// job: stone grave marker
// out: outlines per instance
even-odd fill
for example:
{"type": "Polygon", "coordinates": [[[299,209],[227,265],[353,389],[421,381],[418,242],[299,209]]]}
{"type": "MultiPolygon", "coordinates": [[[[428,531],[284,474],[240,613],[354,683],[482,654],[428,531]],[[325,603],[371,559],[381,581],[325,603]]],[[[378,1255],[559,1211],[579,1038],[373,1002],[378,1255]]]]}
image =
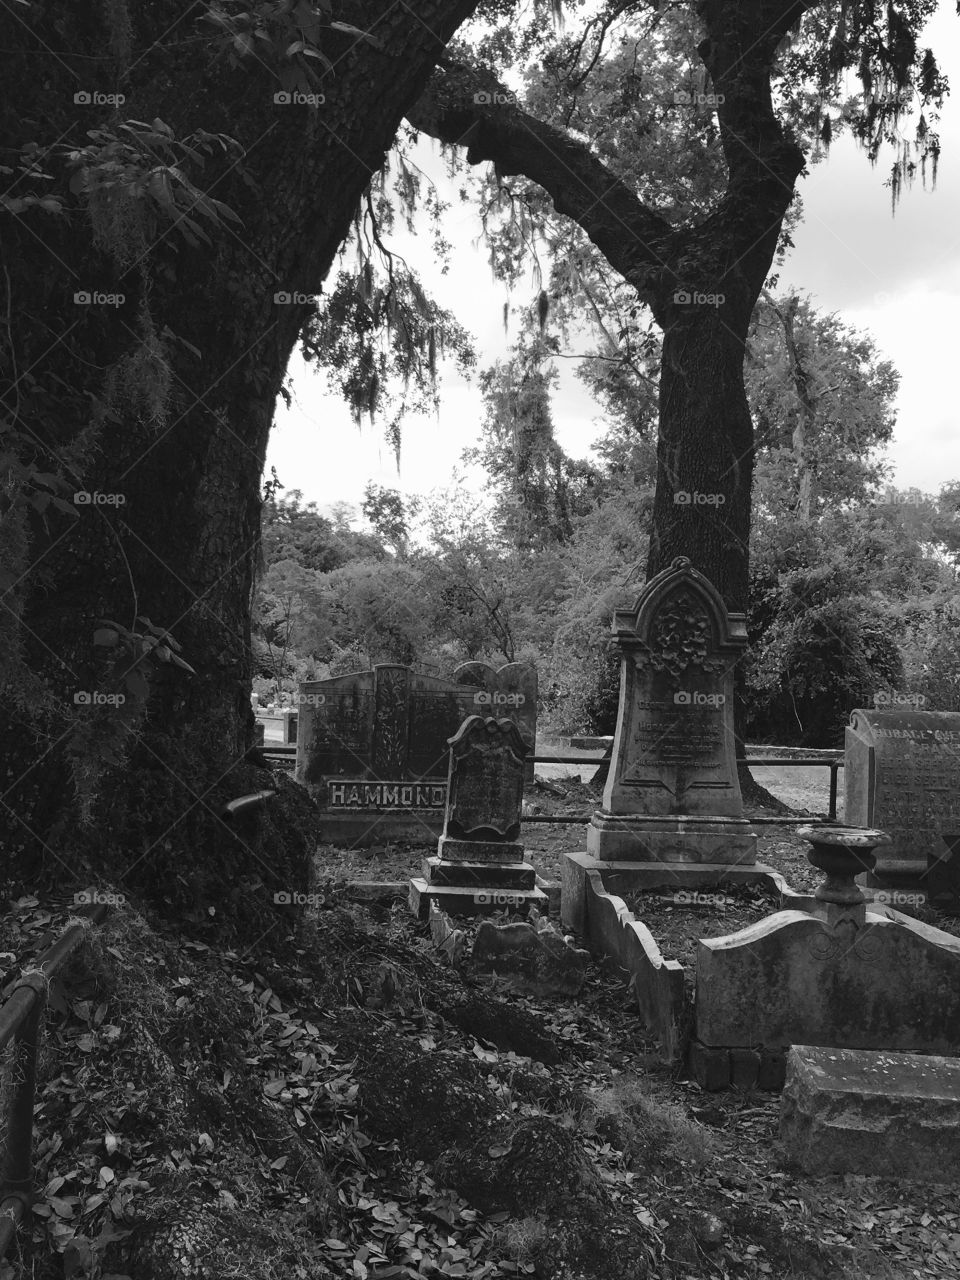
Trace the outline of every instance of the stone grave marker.
{"type": "Polygon", "coordinates": [[[723,1088],[732,1077],[746,1087],[756,1083],[762,1059],[783,1059],[791,1044],[954,1056],[960,1053],[960,938],[866,901],[854,877],[880,859],[888,841],[885,832],[809,826],[798,831],[813,847],[808,860],[826,874],[808,910],[782,910],[730,936],[701,939],[698,945],[691,1066],[702,1088],[723,1088]]]}
{"type": "Polygon", "coordinates": [[[451,914],[470,915],[546,902],[548,897],[536,886],[535,869],[524,861],[524,849],[519,840],[527,747],[516,724],[509,720],[474,715],[467,718],[449,742],[448,784],[444,826],[436,857],[425,859],[422,877],[411,880],[410,903],[413,912],[426,919],[432,901],[451,914]]]}
{"type": "Polygon", "coordinates": [[[461,664],[454,670],[453,679],[476,690],[473,695],[473,710],[475,714],[511,719],[516,723],[528,750],[526,776],[528,783],[533,781],[534,770],[533,757],[536,753],[537,710],[538,704],[538,678],[536,669],[532,664],[516,662],[507,664],[497,669],[486,663],[474,661],[461,664]]]}
{"type": "MultiPolygon", "coordinates": [[[[325,833],[329,841],[359,848],[399,839],[432,844],[442,829],[447,793],[448,741],[467,717],[486,707],[497,677],[503,673],[504,687],[494,688],[493,693],[510,695],[520,692],[519,679],[508,667],[492,673],[483,685],[467,683],[463,675],[448,681],[396,664],[382,664],[366,671],[300,684],[296,775],[326,814],[325,833]]],[[[502,704],[505,716],[521,710],[527,730],[535,738],[536,696],[532,700],[502,704]]]]}
{"type": "Polygon", "coordinates": [[[677,864],[756,864],[756,835],[744,818],[736,764],[734,726],[734,668],[747,643],[744,615],[728,613],[722,598],[706,578],[681,557],[646,584],[632,609],[615,612],[613,627],[622,656],[620,700],[610,769],[601,808],[594,816],[588,834],[588,853],[598,860],[677,864]]]}
{"type": "Polygon", "coordinates": [[[941,841],[942,833],[960,830],[960,713],[911,710],[856,710],[845,733],[844,787],[845,791],[845,822],[850,826],[880,828],[891,836],[891,844],[882,850],[866,883],[886,889],[927,891],[928,857],[945,858],[946,852],[941,841]]]}

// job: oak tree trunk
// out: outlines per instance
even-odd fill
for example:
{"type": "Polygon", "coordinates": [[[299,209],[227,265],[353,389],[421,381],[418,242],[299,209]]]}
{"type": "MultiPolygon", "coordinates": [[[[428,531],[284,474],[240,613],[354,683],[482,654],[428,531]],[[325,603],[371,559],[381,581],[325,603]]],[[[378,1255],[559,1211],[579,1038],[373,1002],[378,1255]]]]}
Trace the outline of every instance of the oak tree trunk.
{"type": "MultiPolygon", "coordinates": [[[[4,215],[0,300],[3,396],[0,638],[7,648],[0,712],[0,837],[11,867],[30,883],[45,875],[71,883],[93,870],[178,911],[264,918],[276,888],[305,888],[307,842],[290,799],[233,833],[216,816],[225,799],[270,785],[270,775],[244,759],[252,744],[250,606],[260,527],[260,483],[272,414],[292,349],[368,183],[446,42],[477,0],[421,0],[390,8],[369,0],[335,5],[334,17],[375,32],[379,45],[328,31],[333,73],[325,78],[323,106],[276,103],[277,70],[261,57],[235,68],[218,52],[205,10],[164,0],[126,12],[122,5],[28,10],[7,29],[5,139],[38,145],[33,154],[53,182],[19,172],[3,181],[15,195],[55,193],[64,201],[59,215],[35,205],[4,215]],[[159,118],[178,140],[201,130],[229,135],[244,149],[240,156],[215,150],[203,167],[183,161],[195,186],[227,204],[242,220],[217,226],[191,211],[212,242],[189,244],[176,223],[164,220],[141,242],[146,195],[92,212],[82,194],[67,192],[63,148],[89,145],[88,131],[159,118]],[[143,617],[174,635],[194,672],[92,643],[103,618],[143,634],[143,617]],[[46,499],[43,475],[58,475],[90,501],[72,501],[73,516],[46,499]],[[77,92],[125,95],[119,107],[74,101],[77,92]],[[114,297],[108,302],[76,303],[80,291],[114,297]],[[89,822],[81,822],[89,774],[89,822]],[[102,699],[123,696],[123,714],[102,699]]],[[[319,423],[318,448],[329,466],[337,448],[319,423]]],[[[17,171],[20,157],[8,151],[3,161],[17,171]]]]}

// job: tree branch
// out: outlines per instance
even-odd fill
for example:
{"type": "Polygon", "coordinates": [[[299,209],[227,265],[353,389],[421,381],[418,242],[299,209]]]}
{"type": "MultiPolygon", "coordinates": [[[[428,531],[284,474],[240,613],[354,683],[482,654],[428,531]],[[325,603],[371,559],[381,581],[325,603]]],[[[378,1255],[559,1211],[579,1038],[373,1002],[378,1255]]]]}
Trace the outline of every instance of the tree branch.
{"type": "Polygon", "coordinates": [[[406,117],[414,127],[447,144],[467,147],[467,163],[493,162],[498,176],[522,175],[541,186],[553,200],[556,210],[577,222],[611,265],[640,290],[648,294],[669,272],[669,264],[675,253],[675,232],[661,216],[640,201],[636,194],[580,141],[527,113],[515,104],[514,96],[488,71],[453,63],[435,72],[424,95],[406,117]]]}

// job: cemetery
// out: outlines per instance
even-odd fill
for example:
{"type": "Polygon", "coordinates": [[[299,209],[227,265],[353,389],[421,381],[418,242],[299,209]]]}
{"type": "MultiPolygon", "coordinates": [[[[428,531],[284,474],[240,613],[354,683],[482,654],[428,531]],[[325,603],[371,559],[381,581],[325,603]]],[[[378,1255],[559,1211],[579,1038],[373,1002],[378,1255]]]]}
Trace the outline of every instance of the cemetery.
{"type": "Polygon", "coordinates": [[[928,4],[449,0],[52,6],[18,0],[4,39],[0,475],[0,1280],[960,1280],[960,441],[951,415],[960,261],[953,169],[959,46],[952,6],[928,4]]]}

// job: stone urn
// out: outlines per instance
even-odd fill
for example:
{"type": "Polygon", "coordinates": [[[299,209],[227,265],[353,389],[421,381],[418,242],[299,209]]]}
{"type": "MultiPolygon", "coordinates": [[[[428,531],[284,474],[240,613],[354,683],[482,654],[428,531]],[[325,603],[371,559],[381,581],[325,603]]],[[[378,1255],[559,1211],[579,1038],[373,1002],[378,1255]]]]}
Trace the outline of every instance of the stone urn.
{"type": "Polygon", "coordinates": [[[862,906],[867,901],[855,880],[856,875],[872,871],[876,863],[874,849],[891,843],[890,837],[883,831],[870,829],[839,826],[806,826],[798,828],[798,834],[812,846],[806,855],[811,864],[825,873],[825,879],[813,894],[818,902],[848,909],[862,906]]]}

